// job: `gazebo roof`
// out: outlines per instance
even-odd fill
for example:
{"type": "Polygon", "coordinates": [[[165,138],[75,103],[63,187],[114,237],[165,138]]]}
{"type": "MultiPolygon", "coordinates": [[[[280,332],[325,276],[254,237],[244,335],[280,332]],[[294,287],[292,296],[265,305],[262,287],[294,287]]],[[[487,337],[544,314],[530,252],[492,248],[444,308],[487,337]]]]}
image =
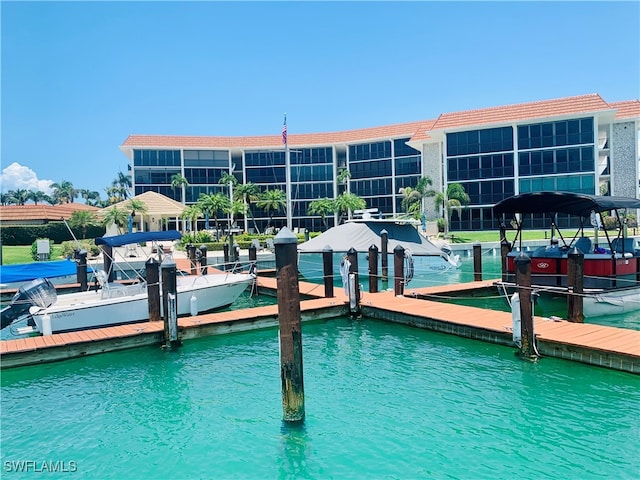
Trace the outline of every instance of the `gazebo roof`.
{"type": "Polygon", "coordinates": [[[159,193],[148,191],[129,199],[128,199],[105,208],[101,211],[105,212],[116,207],[122,209],[128,208],[128,206],[131,200],[138,200],[144,203],[146,207],[145,216],[170,217],[179,217],[185,209],[185,205],[159,193]]]}

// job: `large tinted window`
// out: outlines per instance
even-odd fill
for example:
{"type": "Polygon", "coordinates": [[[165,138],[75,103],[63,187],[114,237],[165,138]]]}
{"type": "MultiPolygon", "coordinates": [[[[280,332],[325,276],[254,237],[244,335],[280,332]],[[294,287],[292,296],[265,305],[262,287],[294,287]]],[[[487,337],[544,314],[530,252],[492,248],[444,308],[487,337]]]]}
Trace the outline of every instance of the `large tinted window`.
{"type": "Polygon", "coordinates": [[[594,131],[592,118],[583,118],[556,122],[552,122],[518,126],[518,147],[520,150],[524,149],[545,148],[559,146],[585,144],[594,143],[594,131]]]}
{"type": "Polygon", "coordinates": [[[513,132],[512,127],[501,127],[497,128],[451,133],[447,134],[447,156],[454,156],[494,152],[505,151],[513,150],[513,132]]]}

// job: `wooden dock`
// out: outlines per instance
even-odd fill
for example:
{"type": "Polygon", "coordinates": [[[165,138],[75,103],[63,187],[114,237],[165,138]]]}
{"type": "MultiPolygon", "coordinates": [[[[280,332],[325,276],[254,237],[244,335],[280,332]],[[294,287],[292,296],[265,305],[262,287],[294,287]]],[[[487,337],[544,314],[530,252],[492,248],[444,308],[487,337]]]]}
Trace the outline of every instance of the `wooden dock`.
{"type": "MultiPolygon", "coordinates": [[[[371,294],[363,292],[362,311],[363,316],[422,328],[502,345],[515,349],[512,338],[510,313],[426,300],[419,296],[483,289],[493,286],[493,280],[407,290],[404,297],[397,297],[390,291],[371,294]]],[[[142,322],[134,324],[0,342],[0,368],[9,368],[36,364],[149,345],[161,345],[163,341],[163,322],[142,322]]],[[[535,331],[538,352],[543,356],[555,357],[632,373],[640,374],[640,331],[595,325],[546,320],[535,317],[535,331]]],[[[179,318],[180,340],[278,326],[278,306],[273,305],[261,307],[179,318]]],[[[334,298],[323,298],[325,288],[321,285],[299,281],[302,322],[341,317],[348,314],[346,299],[341,288],[334,289],[334,298]]],[[[258,288],[263,293],[275,294],[276,278],[259,277],[258,288]]]]}

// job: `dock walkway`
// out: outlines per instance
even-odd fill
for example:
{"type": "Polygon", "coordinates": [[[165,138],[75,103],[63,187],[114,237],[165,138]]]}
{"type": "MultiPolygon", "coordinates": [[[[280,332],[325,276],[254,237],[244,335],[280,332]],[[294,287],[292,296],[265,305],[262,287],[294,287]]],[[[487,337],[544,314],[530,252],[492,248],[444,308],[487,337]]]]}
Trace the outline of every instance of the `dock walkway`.
{"type": "MultiPolygon", "coordinates": [[[[455,291],[483,289],[493,285],[493,280],[469,283],[412,289],[404,297],[396,297],[391,290],[373,294],[363,293],[361,309],[363,316],[417,327],[507,346],[515,349],[512,338],[510,313],[426,300],[418,297],[455,291]]],[[[163,322],[142,322],[136,324],[4,341],[0,342],[0,368],[7,368],[36,364],[148,345],[160,345],[163,341],[163,322]]],[[[640,374],[640,331],[612,327],[547,320],[536,317],[534,326],[538,352],[543,356],[555,357],[633,373],[640,374]]],[[[278,323],[278,306],[273,305],[248,309],[198,315],[179,319],[180,340],[262,328],[276,327],[278,323]]],[[[348,314],[346,298],[341,288],[334,288],[334,298],[324,298],[324,286],[299,281],[302,322],[340,317],[348,314]]],[[[275,294],[277,279],[268,277],[258,277],[258,289],[263,293],[275,294]]]]}

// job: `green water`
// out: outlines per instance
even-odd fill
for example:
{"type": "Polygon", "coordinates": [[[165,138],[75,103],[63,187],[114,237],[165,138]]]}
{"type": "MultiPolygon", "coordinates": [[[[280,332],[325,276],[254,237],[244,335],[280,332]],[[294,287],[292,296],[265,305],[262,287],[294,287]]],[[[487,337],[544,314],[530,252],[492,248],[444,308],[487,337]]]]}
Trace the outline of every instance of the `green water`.
{"type": "Polygon", "coordinates": [[[187,341],[177,352],[150,347],[1,372],[2,479],[42,477],[144,479],[415,479],[637,479],[640,472],[640,377],[550,358],[531,363],[518,360],[513,349],[373,320],[338,320],[303,324],[303,343],[306,419],[302,428],[287,427],[282,421],[277,329],[269,329],[187,341]],[[73,465],[75,473],[15,473],[17,462],[32,460],[41,471],[43,462],[73,465]]]}

